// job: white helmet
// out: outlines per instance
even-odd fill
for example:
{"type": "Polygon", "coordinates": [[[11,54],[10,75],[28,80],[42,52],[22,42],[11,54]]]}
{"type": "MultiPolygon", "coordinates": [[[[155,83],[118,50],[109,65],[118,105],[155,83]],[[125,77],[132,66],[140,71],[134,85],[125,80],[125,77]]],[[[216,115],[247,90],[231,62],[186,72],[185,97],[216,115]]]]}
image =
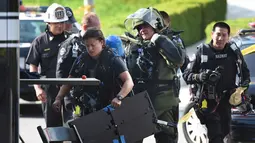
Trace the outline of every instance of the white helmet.
{"type": "Polygon", "coordinates": [[[68,20],[68,15],[67,17],[66,11],[64,7],[56,3],[53,3],[53,4],[49,6],[47,10],[45,15],[44,22],[51,22],[53,23],[64,22],[68,20]]]}

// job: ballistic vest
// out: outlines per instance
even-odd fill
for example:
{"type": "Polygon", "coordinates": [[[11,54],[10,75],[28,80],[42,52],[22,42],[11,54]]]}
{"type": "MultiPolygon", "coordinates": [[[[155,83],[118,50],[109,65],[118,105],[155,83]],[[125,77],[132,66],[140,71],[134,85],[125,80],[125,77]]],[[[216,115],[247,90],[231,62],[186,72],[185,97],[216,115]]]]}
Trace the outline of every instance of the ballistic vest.
{"type": "Polygon", "coordinates": [[[242,75],[241,70],[241,64],[240,51],[235,44],[236,43],[227,43],[226,47],[222,50],[218,51],[211,47],[207,44],[202,44],[197,48],[199,48],[200,58],[200,72],[208,69],[210,70],[214,70],[218,66],[222,66],[224,69],[222,75],[223,75],[219,83],[218,89],[221,93],[221,91],[224,87],[226,88],[230,88],[234,86],[227,83],[236,83],[232,81],[235,80],[236,74],[237,73],[238,74],[239,82],[240,83],[242,79],[241,80],[242,75]],[[230,87],[225,87],[225,86],[229,86],[230,87]]]}
{"type": "Polygon", "coordinates": [[[115,56],[114,52],[109,48],[105,48],[102,52],[98,60],[96,61],[94,60],[89,56],[87,52],[82,54],[84,55],[79,57],[81,62],[78,62],[80,68],[79,71],[80,76],[85,75],[88,77],[96,78],[100,80],[101,82],[99,89],[98,95],[100,99],[100,103],[103,107],[109,104],[112,99],[117,95],[121,88],[121,82],[117,75],[115,73],[114,66],[113,61],[114,63],[115,58],[122,58],[118,56],[115,56]],[[89,64],[93,64],[95,66],[90,66],[89,64]]]}

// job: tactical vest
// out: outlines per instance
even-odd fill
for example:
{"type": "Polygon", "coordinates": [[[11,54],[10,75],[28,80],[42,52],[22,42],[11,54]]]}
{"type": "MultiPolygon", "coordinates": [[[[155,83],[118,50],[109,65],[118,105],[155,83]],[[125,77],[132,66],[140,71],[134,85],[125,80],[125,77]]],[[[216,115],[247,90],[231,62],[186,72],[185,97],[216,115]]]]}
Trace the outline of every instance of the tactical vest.
{"type": "Polygon", "coordinates": [[[179,81],[176,78],[177,69],[174,65],[167,63],[166,59],[160,54],[159,49],[158,47],[148,45],[148,47],[144,47],[136,45],[131,49],[131,54],[127,56],[127,64],[131,75],[135,84],[134,88],[134,92],[137,93],[146,90],[148,91],[148,89],[154,90],[153,92],[163,91],[168,90],[172,87],[173,83],[178,85],[180,83],[174,83],[179,81]],[[163,85],[165,86],[161,86],[159,89],[159,85],[163,85]]]}
{"type": "Polygon", "coordinates": [[[93,77],[99,79],[101,82],[99,89],[99,94],[101,106],[103,107],[109,104],[112,99],[117,95],[121,88],[122,82],[121,84],[121,80],[117,77],[119,76],[114,73],[115,69],[114,68],[114,61],[116,58],[120,58],[122,57],[115,56],[111,48],[105,48],[102,52],[94,68],[92,69],[86,66],[89,64],[84,64],[86,61],[86,63],[91,61],[92,60],[90,56],[86,55],[89,53],[84,53],[83,52],[84,56],[81,56],[81,61],[84,61],[84,63],[82,62],[79,63],[81,68],[79,72],[80,74],[80,76],[85,75],[88,77],[93,77]]]}
{"type": "Polygon", "coordinates": [[[67,46],[63,48],[68,51],[72,49],[71,54],[73,58],[77,58],[82,52],[86,51],[86,48],[84,44],[83,43],[80,33],[76,34],[73,34],[68,37],[70,38],[68,38],[63,42],[62,42],[60,46],[67,46]]]}
{"type": "Polygon", "coordinates": [[[166,29],[162,31],[162,35],[164,35],[171,39],[174,43],[175,45],[176,46],[182,49],[186,48],[185,47],[183,42],[180,36],[180,33],[184,32],[182,31],[176,31],[178,32],[173,31],[169,28],[166,28],[166,29]]]}
{"type": "MultiPolygon", "coordinates": [[[[164,35],[168,37],[170,39],[171,39],[175,46],[179,48],[184,50],[186,54],[186,51],[184,43],[180,36],[181,33],[185,31],[173,31],[172,29],[168,28],[167,28],[162,31],[162,35],[164,35]]],[[[189,62],[189,58],[188,60],[186,59],[185,58],[185,62],[182,66],[180,70],[184,71],[184,69],[186,69],[189,62]]],[[[186,58],[188,58],[187,56],[186,58]]]]}
{"type": "Polygon", "coordinates": [[[215,53],[211,47],[207,44],[202,44],[198,46],[199,51],[200,49],[201,56],[200,54],[201,61],[200,65],[201,69],[201,71],[207,69],[214,70],[219,63],[215,62],[218,59],[227,59],[228,57],[228,55],[226,55],[232,51],[235,55],[236,56],[235,60],[237,69],[237,73],[239,78],[239,83],[243,82],[242,81],[242,72],[241,68],[242,64],[240,48],[239,50],[235,43],[231,42],[233,43],[228,43],[229,48],[225,49],[225,51],[227,51],[222,54],[215,54],[215,53]]]}
{"type": "Polygon", "coordinates": [[[227,94],[231,91],[225,91],[226,89],[228,90],[232,90],[229,88],[235,88],[235,85],[227,84],[224,82],[233,83],[236,81],[231,82],[232,79],[230,80],[225,80],[231,78],[229,77],[236,77],[236,73],[235,70],[237,71],[239,79],[239,83],[241,80],[241,72],[240,74],[241,64],[240,51],[235,44],[236,43],[228,43],[226,48],[222,51],[217,52],[207,44],[202,44],[198,46],[200,55],[200,72],[204,71],[208,69],[213,71],[219,65],[223,67],[224,69],[225,74],[221,75],[221,78],[216,85],[208,84],[201,85],[203,92],[200,93],[199,98],[199,107],[204,114],[210,113],[214,112],[217,108],[221,99],[227,92],[227,94]],[[233,70],[232,71],[226,74],[229,70],[233,70]],[[233,67],[237,67],[234,70],[233,67]]]}

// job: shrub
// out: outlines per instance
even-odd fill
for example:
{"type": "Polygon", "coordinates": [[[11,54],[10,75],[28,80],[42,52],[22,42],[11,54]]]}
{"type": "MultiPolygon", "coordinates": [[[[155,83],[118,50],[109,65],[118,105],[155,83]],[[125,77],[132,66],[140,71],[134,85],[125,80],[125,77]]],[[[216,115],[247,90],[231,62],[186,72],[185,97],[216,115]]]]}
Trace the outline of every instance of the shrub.
{"type": "MultiPolygon", "coordinates": [[[[159,10],[163,10],[167,12],[172,18],[172,27],[178,30],[182,30],[186,31],[182,35],[182,36],[187,46],[205,37],[204,29],[209,23],[213,21],[224,20],[226,12],[226,0],[139,0],[139,4],[136,0],[95,0],[95,11],[99,16],[101,20],[103,32],[104,32],[106,36],[112,34],[123,34],[125,30],[124,25],[124,21],[126,17],[130,14],[134,12],[138,9],[143,7],[145,8],[151,6],[155,7],[159,10]]],[[[78,22],[80,22],[83,14],[83,4],[81,0],[42,0],[38,1],[30,0],[26,0],[24,4],[33,5],[49,5],[54,2],[62,4],[62,5],[71,7],[78,22]]]]}

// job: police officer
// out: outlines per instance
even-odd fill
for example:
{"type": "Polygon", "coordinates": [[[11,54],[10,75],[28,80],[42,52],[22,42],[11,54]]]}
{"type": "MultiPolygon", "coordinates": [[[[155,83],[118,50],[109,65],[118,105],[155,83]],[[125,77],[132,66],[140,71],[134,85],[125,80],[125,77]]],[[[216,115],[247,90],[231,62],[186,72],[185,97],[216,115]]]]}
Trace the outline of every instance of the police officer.
{"type": "Polygon", "coordinates": [[[240,78],[239,86],[248,87],[250,80],[250,76],[249,71],[240,50],[235,43],[229,43],[228,40],[229,40],[230,28],[228,24],[224,22],[218,22],[214,24],[211,35],[212,39],[209,44],[202,44],[199,46],[195,56],[196,58],[189,68],[184,72],[183,77],[185,81],[189,84],[194,84],[203,85],[202,91],[200,96],[200,100],[198,108],[197,114],[202,124],[206,125],[208,131],[209,143],[223,143],[224,137],[230,133],[231,110],[231,106],[229,102],[230,95],[232,90],[236,88],[236,75],[238,74],[240,78]]]}
{"type": "MultiPolygon", "coordinates": [[[[67,39],[62,43],[58,54],[58,60],[57,64],[56,77],[61,78],[67,78],[69,75],[70,70],[75,60],[82,52],[86,51],[86,49],[82,39],[82,36],[89,27],[98,27],[96,28],[100,29],[100,22],[99,18],[95,13],[91,12],[90,12],[88,13],[87,13],[83,16],[82,21],[81,30],[75,34],[73,34],[67,39]]],[[[65,107],[68,111],[72,111],[73,105],[72,101],[72,97],[69,93],[64,99],[65,107]]]]}
{"type": "Polygon", "coordinates": [[[67,16],[68,16],[68,21],[65,22],[65,31],[69,32],[70,34],[79,32],[79,30],[80,26],[76,24],[78,23],[77,22],[74,16],[72,9],[69,7],[65,7],[67,16]]]}
{"type": "MultiPolygon", "coordinates": [[[[182,65],[184,60],[184,56],[183,49],[176,47],[172,41],[167,37],[158,33],[162,30],[164,26],[162,17],[156,9],[149,7],[151,8],[142,8],[138,10],[134,13],[128,16],[125,22],[125,27],[130,27],[130,25],[127,25],[132,23],[131,29],[132,28],[138,31],[140,43],[144,43],[143,46],[136,46],[132,47],[131,52],[127,52],[133,54],[127,55],[127,62],[133,79],[135,84],[134,89],[135,94],[136,93],[146,89],[149,94],[155,109],[158,119],[173,123],[178,123],[178,107],[179,101],[176,81],[178,80],[177,76],[177,72],[178,68],[182,65]],[[130,60],[129,56],[133,56],[135,53],[139,56],[134,60],[130,60]],[[141,70],[132,70],[133,68],[137,68],[141,70]]],[[[159,143],[177,143],[178,134],[177,127],[162,127],[162,131],[155,134],[156,142],[159,143]]]]}
{"type": "MultiPolygon", "coordinates": [[[[170,29],[171,25],[171,19],[169,15],[164,11],[160,11],[160,13],[163,18],[165,27],[164,28],[161,32],[162,34],[167,36],[174,42],[176,46],[180,46],[180,48],[185,49],[185,48],[184,41],[181,39],[180,34],[184,31],[174,31],[171,27],[170,29]]],[[[186,52],[186,50],[185,50],[185,54],[186,54],[184,62],[180,69],[183,73],[184,71],[187,67],[190,61],[188,56],[186,52]]]]}
{"type": "MultiPolygon", "coordinates": [[[[94,92],[96,98],[97,104],[96,109],[98,110],[110,104],[111,104],[115,107],[121,106],[121,100],[126,97],[131,90],[133,86],[133,82],[131,77],[124,62],[121,57],[115,56],[113,51],[108,47],[106,47],[105,40],[102,31],[97,28],[93,27],[88,29],[83,36],[83,40],[86,45],[87,51],[83,53],[77,58],[72,67],[69,77],[78,78],[85,74],[88,77],[93,77],[99,79],[102,83],[99,88],[99,92],[97,91],[94,92]],[[120,80],[120,82],[117,81],[120,80]]],[[[72,86],[68,85],[63,85],[60,90],[57,96],[53,105],[58,112],[61,106],[61,101],[68,91],[69,92],[72,86]]],[[[86,92],[90,92],[87,89],[86,92]]]]}
{"type": "MultiPolygon", "coordinates": [[[[39,65],[40,67],[40,75],[49,78],[56,78],[56,70],[57,56],[59,49],[59,44],[65,40],[68,36],[64,31],[64,22],[68,20],[65,8],[57,3],[53,3],[53,4],[49,6],[45,14],[46,15],[44,20],[47,24],[47,30],[36,38],[32,43],[26,61],[30,66],[30,72],[39,72],[39,65]]],[[[59,89],[53,85],[34,85],[37,97],[40,101],[44,102],[43,109],[47,127],[51,127],[62,126],[62,118],[61,113],[55,112],[52,108],[52,104],[57,94],[59,89]]]]}
{"type": "Polygon", "coordinates": [[[95,13],[91,12],[84,14],[82,21],[82,26],[81,24],[82,29],[76,34],[71,35],[69,38],[62,43],[61,42],[61,47],[58,54],[58,58],[57,67],[56,76],[60,78],[67,78],[69,74],[69,72],[74,61],[80,54],[86,50],[85,46],[82,39],[82,36],[88,28],[93,27],[95,27],[99,29],[101,27],[99,18],[95,13]]]}

